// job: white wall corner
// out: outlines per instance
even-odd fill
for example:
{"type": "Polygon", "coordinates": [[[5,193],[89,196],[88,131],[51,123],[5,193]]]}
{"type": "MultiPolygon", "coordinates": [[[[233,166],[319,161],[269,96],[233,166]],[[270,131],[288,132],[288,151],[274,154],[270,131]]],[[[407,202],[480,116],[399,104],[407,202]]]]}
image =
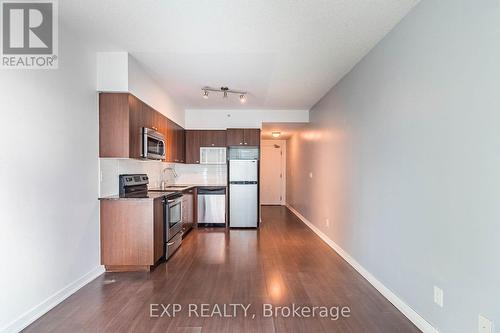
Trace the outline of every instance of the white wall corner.
{"type": "Polygon", "coordinates": [[[185,110],[179,106],[175,100],[148,72],[130,53],[128,56],[128,91],[176,123],[184,127],[185,125],[185,110]]]}
{"type": "Polygon", "coordinates": [[[10,323],[0,329],[0,333],[12,333],[19,332],[24,329],[32,323],[62,302],[67,298],[92,281],[105,272],[104,266],[99,265],[87,273],[50,296],[21,315],[10,323]]]}
{"type": "Polygon", "coordinates": [[[96,56],[97,60],[97,91],[102,92],[129,92],[128,52],[97,52],[96,56]]]}
{"type": "Polygon", "coordinates": [[[312,223],[302,215],[287,202],[286,207],[293,213],[307,226],[359,273],[407,318],[424,333],[439,333],[439,331],[428,322],[407,304],[388,288],[378,280],[349,254],[312,223]]]}

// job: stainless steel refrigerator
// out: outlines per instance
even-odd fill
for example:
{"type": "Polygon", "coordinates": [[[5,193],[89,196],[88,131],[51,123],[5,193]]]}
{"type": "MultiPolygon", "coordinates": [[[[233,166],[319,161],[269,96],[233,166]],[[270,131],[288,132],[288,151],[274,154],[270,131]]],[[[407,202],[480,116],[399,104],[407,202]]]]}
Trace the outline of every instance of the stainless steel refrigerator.
{"type": "Polygon", "coordinates": [[[254,159],[249,160],[241,159],[229,159],[229,223],[230,227],[243,228],[256,228],[258,225],[259,214],[258,193],[258,160],[254,159]]]}

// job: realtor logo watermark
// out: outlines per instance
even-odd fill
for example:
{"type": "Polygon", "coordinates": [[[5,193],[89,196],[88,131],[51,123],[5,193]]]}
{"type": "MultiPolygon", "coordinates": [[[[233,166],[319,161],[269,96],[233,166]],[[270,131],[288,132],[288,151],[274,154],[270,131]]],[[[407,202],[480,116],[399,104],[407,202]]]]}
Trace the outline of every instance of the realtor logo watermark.
{"type": "Polygon", "coordinates": [[[0,0],[1,16],[1,61],[0,68],[25,69],[58,69],[58,8],[57,0],[28,1],[18,0],[0,0]]]}

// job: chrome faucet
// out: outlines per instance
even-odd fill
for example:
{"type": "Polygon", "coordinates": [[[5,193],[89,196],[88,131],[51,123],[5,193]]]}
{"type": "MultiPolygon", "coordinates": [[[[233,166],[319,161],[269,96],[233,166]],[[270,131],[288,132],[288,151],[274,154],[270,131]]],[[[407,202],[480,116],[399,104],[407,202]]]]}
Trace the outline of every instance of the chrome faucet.
{"type": "Polygon", "coordinates": [[[179,177],[174,168],[170,167],[167,167],[163,169],[161,173],[161,190],[163,190],[167,187],[167,183],[164,178],[164,174],[167,170],[171,172],[174,178],[175,178],[179,177]]]}

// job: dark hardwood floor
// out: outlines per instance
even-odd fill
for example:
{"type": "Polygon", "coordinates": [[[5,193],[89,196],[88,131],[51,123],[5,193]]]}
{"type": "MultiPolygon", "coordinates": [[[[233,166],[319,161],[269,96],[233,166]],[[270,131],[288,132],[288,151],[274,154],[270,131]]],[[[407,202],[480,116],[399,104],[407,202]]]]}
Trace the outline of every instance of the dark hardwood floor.
{"type": "MultiPolygon", "coordinates": [[[[269,206],[262,209],[263,223],[260,230],[194,230],[187,237],[179,250],[168,263],[161,264],[152,273],[106,273],[84,287],[27,328],[25,332],[233,332],[365,332],[370,333],[421,332],[348,264],[284,207],[269,206]],[[302,306],[350,307],[350,317],[333,320],[329,318],[263,317],[262,304],[292,306],[292,303],[302,306]],[[217,304],[251,304],[248,317],[244,317],[242,308],[236,318],[222,317],[205,318],[197,317],[193,311],[189,317],[188,306],[191,302],[200,308],[203,303],[210,304],[210,310],[217,304]],[[174,317],[150,317],[150,304],[162,304],[166,306],[174,303],[181,304],[182,310],[174,317]]],[[[163,311],[160,305],[159,310],[152,313],[158,315],[163,311]]]]}

